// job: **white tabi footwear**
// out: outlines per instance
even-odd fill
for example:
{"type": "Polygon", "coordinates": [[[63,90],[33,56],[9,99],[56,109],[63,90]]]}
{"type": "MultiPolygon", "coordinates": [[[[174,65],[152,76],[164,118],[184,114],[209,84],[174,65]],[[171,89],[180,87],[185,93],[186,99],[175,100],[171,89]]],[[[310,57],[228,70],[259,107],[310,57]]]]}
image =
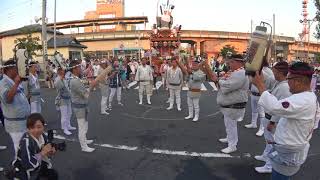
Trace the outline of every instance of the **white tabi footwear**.
{"type": "Polygon", "coordinates": [[[256,134],[256,136],[260,136],[259,137],[263,136],[264,132],[263,128],[262,130],[261,128],[256,134]]]}
{"type": "Polygon", "coordinates": [[[192,119],[194,117],[190,115],[184,118],[187,120],[192,119]]]}
{"type": "Polygon", "coordinates": [[[236,147],[228,147],[226,148],[221,150],[221,152],[226,153],[224,154],[229,154],[234,152],[238,150],[237,149],[236,147]]]}
{"type": "Polygon", "coordinates": [[[258,156],[253,157],[256,159],[256,160],[266,162],[267,160],[264,156],[260,155],[258,156]]]}
{"type": "Polygon", "coordinates": [[[228,143],[228,142],[227,138],[222,138],[218,140],[220,141],[218,142],[224,143],[228,143]]]}
{"type": "Polygon", "coordinates": [[[69,127],[68,128],[69,132],[71,130],[76,130],[76,128],[71,126],[69,127]]]}
{"type": "Polygon", "coordinates": [[[72,134],[68,129],[66,129],[63,131],[65,135],[70,136],[68,135],[72,135],[72,134]]]}
{"type": "Polygon", "coordinates": [[[86,144],[91,144],[95,141],[92,140],[86,140],[86,144]]]}
{"type": "Polygon", "coordinates": [[[96,150],[94,148],[86,147],[87,148],[82,148],[82,151],[85,152],[91,153],[92,152],[96,150]]]}
{"type": "Polygon", "coordinates": [[[271,167],[263,166],[261,167],[255,167],[255,170],[259,173],[263,174],[267,174],[272,173],[272,168],[271,167]]]}
{"type": "Polygon", "coordinates": [[[192,121],[195,122],[197,122],[199,119],[199,117],[197,116],[195,116],[192,121]]]}
{"type": "Polygon", "coordinates": [[[102,114],[100,115],[108,115],[111,114],[105,111],[100,113],[102,114]]]}
{"type": "Polygon", "coordinates": [[[252,124],[248,124],[244,126],[246,127],[244,128],[253,129],[257,128],[257,126],[252,124]]]}
{"type": "Polygon", "coordinates": [[[172,110],[173,109],[173,105],[171,105],[166,109],[168,110],[172,110]]]}

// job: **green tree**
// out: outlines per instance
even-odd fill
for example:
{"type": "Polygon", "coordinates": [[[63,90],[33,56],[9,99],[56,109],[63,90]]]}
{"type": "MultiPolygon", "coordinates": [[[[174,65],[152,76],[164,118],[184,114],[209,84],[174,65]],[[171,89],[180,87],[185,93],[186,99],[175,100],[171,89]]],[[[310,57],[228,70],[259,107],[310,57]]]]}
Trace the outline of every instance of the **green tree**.
{"type": "Polygon", "coordinates": [[[18,49],[26,49],[28,53],[29,58],[32,58],[32,56],[36,55],[36,51],[40,50],[42,49],[42,45],[39,44],[40,38],[38,37],[32,37],[32,33],[35,31],[31,29],[23,29],[21,30],[23,34],[27,34],[26,37],[18,38],[15,40],[15,44],[16,44],[18,49]]]}
{"type": "Polygon", "coordinates": [[[315,56],[314,62],[320,64],[320,53],[316,53],[315,56]]]}
{"type": "Polygon", "coordinates": [[[230,45],[225,45],[220,51],[220,55],[222,55],[225,59],[226,57],[228,52],[232,52],[230,53],[235,54],[238,52],[235,50],[235,47],[230,45]]]}

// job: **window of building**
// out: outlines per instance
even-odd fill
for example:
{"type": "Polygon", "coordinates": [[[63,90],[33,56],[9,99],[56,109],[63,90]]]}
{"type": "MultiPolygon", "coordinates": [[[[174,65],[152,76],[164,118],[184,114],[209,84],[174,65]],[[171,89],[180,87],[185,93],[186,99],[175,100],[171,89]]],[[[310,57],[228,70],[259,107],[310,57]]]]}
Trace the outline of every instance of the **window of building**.
{"type": "Polygon", "coordinates": [[[77,60],[81,59],[81,53],[77,51],[69,51],[69,58],[70,60],[79,59],[77,60]]]}
{"type": "Polygon", "coordinates": [[[99,18],[115,18],[116,17],[115,14],[103,14],[99,15],[99,18]]]}
{"type": "Polygon", "coordinates": [[[115,25],[101,25],[100,28],[102,30],[115,29],[115,25]]]}

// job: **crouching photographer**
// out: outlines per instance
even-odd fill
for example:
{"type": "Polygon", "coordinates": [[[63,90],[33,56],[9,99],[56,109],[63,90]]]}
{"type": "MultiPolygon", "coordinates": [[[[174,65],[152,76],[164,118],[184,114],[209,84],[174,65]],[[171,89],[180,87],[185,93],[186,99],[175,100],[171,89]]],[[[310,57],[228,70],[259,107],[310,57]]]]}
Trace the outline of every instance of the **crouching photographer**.
{"type": "Polygon", "coordinates": [[[44,133],[44,125],[45,121],[41,114],[35,113],[30,115],[27,119],[27,127],[28,131],[25,133],[20,141],[17,157],[13,164],[13,171],[5,175],[10,179],[31,180],[40,180],[44,179],[49,180],[58,180],[58,174],[52,167],[50,159],[56,152],[55,145],[49,142],[47,137],[44,133]]]}

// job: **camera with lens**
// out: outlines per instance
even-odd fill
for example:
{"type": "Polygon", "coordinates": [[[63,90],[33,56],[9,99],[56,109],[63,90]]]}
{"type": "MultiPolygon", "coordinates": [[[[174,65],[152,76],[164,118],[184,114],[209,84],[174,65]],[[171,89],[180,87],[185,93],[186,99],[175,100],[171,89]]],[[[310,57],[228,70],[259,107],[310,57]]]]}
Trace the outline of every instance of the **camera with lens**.
{"type": "Polygon", "coordinates": [[[54,130],[48,130],[48,144],[49,144],[53,145],[51,146],[54,147],[56,151],[66,151],[66,145],[65,141],[60,142],[56,142],[54,138],[54,130]]]}

